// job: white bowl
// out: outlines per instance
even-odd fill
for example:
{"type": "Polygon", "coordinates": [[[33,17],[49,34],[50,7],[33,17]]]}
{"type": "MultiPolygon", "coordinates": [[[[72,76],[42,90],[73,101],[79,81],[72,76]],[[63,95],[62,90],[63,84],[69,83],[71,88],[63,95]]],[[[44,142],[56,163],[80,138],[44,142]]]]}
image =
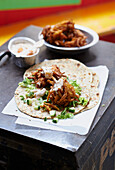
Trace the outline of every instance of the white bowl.
{"type": "MultiPolygon", "coordinates": [[[[61,47],[54,45],[51,44],[45,41],[44,42],[45,45],[50,49],[60,51],[67,52],[71,51],[70,52],[80,51],[84,50],[83,51],[93,46],[99,41],[99,37],[97,33],[91,29],[80,25],[76,25],[75,23],[75,28],[80,30],[81,31],[87,36],[87,40],[85,41],[87,41],[87,45],[79,47],[61,47]]],[[[38,39],[41,40],[39,39],[43,39],[43,35],[41,34],[42,30],[38,35],[38,39]]]]}

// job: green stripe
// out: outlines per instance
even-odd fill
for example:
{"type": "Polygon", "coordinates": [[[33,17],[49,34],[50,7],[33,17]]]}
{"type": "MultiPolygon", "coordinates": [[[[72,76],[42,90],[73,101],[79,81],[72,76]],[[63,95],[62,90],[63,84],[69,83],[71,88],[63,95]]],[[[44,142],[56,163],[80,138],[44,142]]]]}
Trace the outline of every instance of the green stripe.
{"type": "Polygon", "coordinates": [[[73,5],[78,4],[82,1],[80,0],[2,0],[4,1],[0,0],[0,10],[15,9],[24,9],[31,8],[46,7],[53,6],[68,5],[73,5]]]}

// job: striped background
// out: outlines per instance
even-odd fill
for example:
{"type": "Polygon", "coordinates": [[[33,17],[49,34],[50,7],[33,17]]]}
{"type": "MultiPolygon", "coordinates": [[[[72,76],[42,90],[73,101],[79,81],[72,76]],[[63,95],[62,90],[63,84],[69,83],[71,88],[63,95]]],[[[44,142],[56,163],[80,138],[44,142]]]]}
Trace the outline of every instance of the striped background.
{"type": "Polygon", "coordinates": [[[109,2],[113,0],[0,0],[0,25],[3,25],[15,22],[20,21],[27,19],[31,19],[37,17],[46,15],[64,11],[78,8],[85,7],[91,5],[98,4],[104,2],[109,2]]]}

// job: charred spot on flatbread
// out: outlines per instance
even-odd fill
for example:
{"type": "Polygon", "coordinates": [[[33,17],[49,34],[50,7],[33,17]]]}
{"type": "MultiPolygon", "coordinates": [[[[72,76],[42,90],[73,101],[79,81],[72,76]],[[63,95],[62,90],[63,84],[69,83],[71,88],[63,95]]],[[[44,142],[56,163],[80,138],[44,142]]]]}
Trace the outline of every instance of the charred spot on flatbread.
{"type": "Polygon", "coordinates": [[[92,88],[96,86],[92,85],[91,85],[92,88]]]}
{"type": "Polygon", "coordinates": [[[97,75],[95,74],[97,73],[93,73],[93,76],[97,75]]]}
{"type": "Polygon", "coordinates": [[[80,63],[78,63],[77,66],[78,68],[80,65],[80,63]]]}

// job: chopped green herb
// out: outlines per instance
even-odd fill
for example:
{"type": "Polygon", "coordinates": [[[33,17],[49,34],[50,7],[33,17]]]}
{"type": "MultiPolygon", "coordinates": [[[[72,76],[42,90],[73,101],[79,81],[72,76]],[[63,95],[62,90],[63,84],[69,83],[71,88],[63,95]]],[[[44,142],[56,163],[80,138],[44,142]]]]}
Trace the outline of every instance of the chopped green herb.
{"type": "Polygon", "coordinates": [[[20,86],[26,88],[24,87],[29,87],[27,86],[32,84],[30,83],[34,80],[32,79],[25,78],[23,81],[18,84],[20,86]]]}
{"type": "Polygon", "coordinates": [[[48,93],[49,93],[47,89],[45,93],[48,97],[48,93]]]}
{"type": "Polygon", "coordinates": [[[25,91],[27,91],[29,93],[31,90],[32,89],[26,88],[25,91]]]}
{"type": "Polygon", "coordinates": [[[30,83],[34,80],[32,79],[30,79],[26,78],[22,81],[24,84],[32,84],[30,83]]]}
{"type": "Polygon", "coordinates": [[[76,93],[80,95],[81,93],[81,88],[78,84],[78,86],[74,87],[76,93]]]}
{"type": "Polygon", "coordinates": [[[47,118],[45,116],[44,121],[47,121],[47,118]]]}
{"type": "Polygon", "coordinates": [[[38,111],[40,108],[40,106],[38,106],[38,111]]]}
{"type": "Polygon", "coordinates": [[[79,100],[78,104],[80,104],[84,106],[86,106],[88,102],[88,100],[83,97],[79,97],[79,99],[77,100],[79,100]]]}
{"type": "Polygon", "coordinates": [[[28,94],[27,92],[26,97],[32,98],[33,96],[34,98],[34,92],[29,91],[31,92],[28,94]]]}
{"type": "Polygon", "coordinates": [[[32,90],[36,89],[34,85],[32,83],[30,86],[29,84],[29,88],[27,85],[26,91],[29,92],[32,90]]]}
{"type": "Polygon", "coordinates": [[[55,110],[51,110],[50,113],[51,118],[52,117],[56,115],[56,111],[55,110]]]}
{"type": "Polygon", "coordinates": [[[29,79],[31,83],[33,80],[33,79],[29,79]]]}
{"type": "Polygon", "coordinates": [[[26,80],[26,79],[22,81],[24,84],[28,84],[26,80]]]}
{"type": "Polygon", "coordinates": [[[70,107],[73,106],[73,102],[70,102],[69,105],[70,107]]]}
{"type": "Polygon", "coordinates": [[[58,118],[54,118],[52,121],[53,123],[57,123],[58,122],[58,118]]]}
{"type": "Polygon", "coordinates": [[[44,106],[43,109],[44,111],[48,111],[47,110],[44,106]]]}
{"type": "Polygon", "coordinates": [[[47,100],[48,99],[46,99],[42,101],[44,101],[46,104],[47,100]]]}
{"type": "Polygon", "coordinates": [[[41,96],[38,100],[40,104],[43,104],[44,102],[41,96]]]}
{"type": "Polygon", "coordinates": [[[73,106],[75,107],[76,106],[76,102],[74,100],[73,102],[73,106]]]}
{"type": "Polygon", "coordinates": [[[34,97],[34,92],[30,92],[28,96],[30,97],[34,97]]]}
{"type": "Polygon", "coordinates": [[[28,101],[24,100],[24,104],[25,103],[28,101]]]}
{"type": "Polygon", "coordinates": [[[28,99],[27,98],[27,103],[28,105],[32,105],[32,100],[28,99]]]}
{"type": "Polygon", "coordinates": [[[57,117],[58,119],[62,119],[62,115],[58,115],[57,117]]]}
{"type": "Polygon", "coordinates": [[[81,93],[81,88],[79,84],[78,85],[76,80],[70,80],[68,81],[74,88],[76,93],[80,95],[81,93]]]}
{"type": "Polygon", "coordinates": [[[24,101],[24,96],[22,95],[20,95],[22,101],[23,99],[24,101]]]}
{"type": "Polygon", "coordinates": [[[45,93],[45,95],[41,98],[46,99],[47,99],[48,93],[49,93],[47,89],[45,93]]]}
{"type": "Polygon", "coordinates": [[[58,115],[57,118],[60,119],[65,119],[70,118],[74,116],[72,113],[67,113],[64,115],[58,115]]]}
{"type": "Polygon", "coordinates": [[[65,119],[70,118],[72,118],[74,115],[72,113],[68,113],[65,115],[65,119]]]}
{"type": "Polygon", "coordinates": [[[66,107],[61,113],[61,115],[65,115],[68,108],[66,107]]]}
{"type": "Polygon", "coordinates": [[[36,110],[40,110],[40,106],[38,105],[39,106],[35,106],[34,109],[36,110]]]}
{"type": "Polygon", "coordinates": [[[76,103],[78,103],[76,100],[69,103],[70,108],[71,107],[75,107],[76,105],[76,103]]]}
{"type": "Polygon", "coordinates": [[[66,107],[61,113],[61,114],[56,117],[59,119],[65,119],[70,118],[74,116],[72,113],[67,113],[67,109],[68,111],[70,109],[72,111],[70,112],[75,112],[74,106],[73,108],[69,109],[71,108],[66,107]]]}
{"type": "Polygon", "coordinates": [[[75,112],[75,108],[74,107],[70,107],[68,110],[73,113],[75,112]]]}
{"type": "Polygon", "coordinates": [[[24,82],[19,82],[19,84],[18,85],[25,88],[27,87],[27,84],[23,83],[24,82]]]}

